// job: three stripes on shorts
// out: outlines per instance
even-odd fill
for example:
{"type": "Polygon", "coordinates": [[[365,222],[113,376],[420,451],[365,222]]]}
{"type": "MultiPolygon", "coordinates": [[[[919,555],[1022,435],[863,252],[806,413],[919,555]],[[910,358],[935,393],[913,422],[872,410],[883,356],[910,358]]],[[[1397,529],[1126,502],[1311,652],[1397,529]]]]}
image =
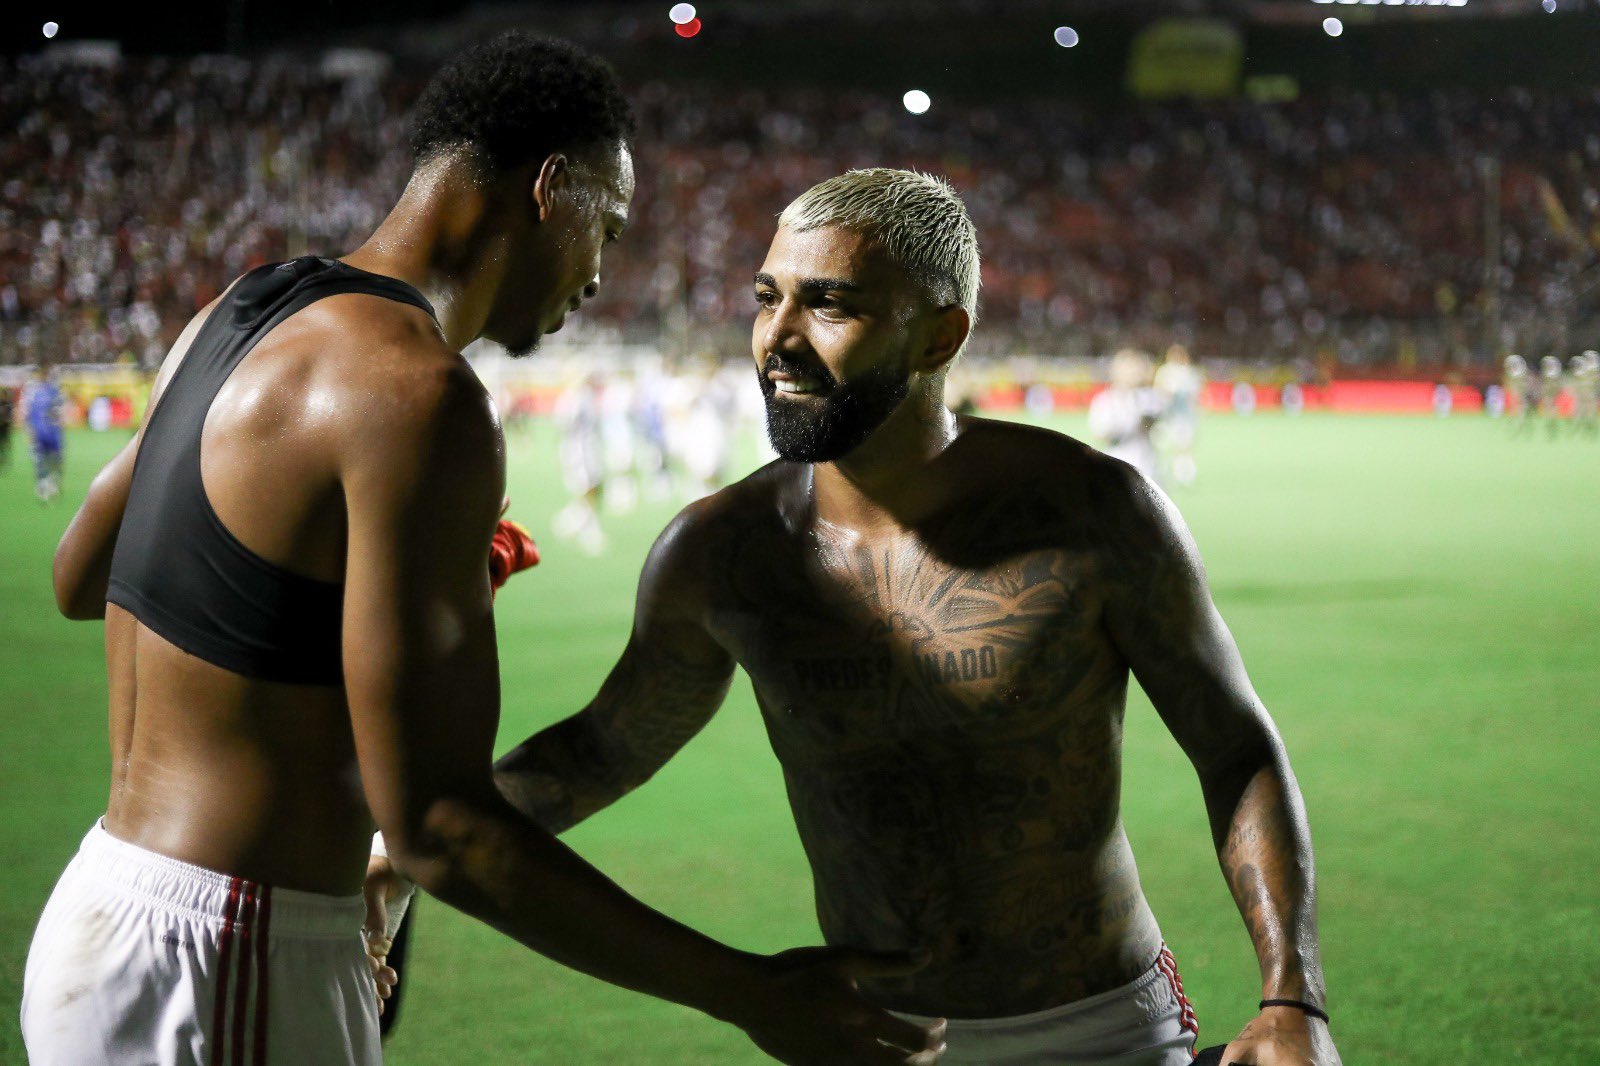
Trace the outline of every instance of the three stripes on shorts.
{"type": "Polygon", "coordinates": [[[211,1031],[209,1066],[266,1066],[269,998],[268,950],[271,913],[272,887],[234,877],[230,881],[225,924],[219,940],[218,973],[211,1031]]]}

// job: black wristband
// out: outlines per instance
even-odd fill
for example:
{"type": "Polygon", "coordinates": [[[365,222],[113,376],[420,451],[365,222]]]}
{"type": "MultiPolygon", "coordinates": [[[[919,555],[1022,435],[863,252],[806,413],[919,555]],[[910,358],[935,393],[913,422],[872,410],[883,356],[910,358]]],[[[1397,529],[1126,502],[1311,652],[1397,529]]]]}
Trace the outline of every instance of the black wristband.
{"type": "Polygon", "coordinates": [[[1312,1017],[1320,1019],[1325,1023],[1330,1023],[1330,1018],[1326,1011],[1309,1003],[1292,999],[1265,999],[1260,1001],[1258,1009],[1264,1009],[1274,1006],[1292,1007],[1300,1010],[1312,1017]]]}

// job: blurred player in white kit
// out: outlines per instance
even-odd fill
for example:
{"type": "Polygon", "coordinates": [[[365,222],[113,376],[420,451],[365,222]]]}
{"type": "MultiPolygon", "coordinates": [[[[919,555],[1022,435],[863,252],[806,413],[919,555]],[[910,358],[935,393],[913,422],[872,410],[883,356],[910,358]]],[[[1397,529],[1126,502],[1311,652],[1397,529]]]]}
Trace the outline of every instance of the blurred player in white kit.
{"type": "Polygon", "coordinates": [[[1540,362],[1539,411],[1547,426],[1548,433],[1552,438],[1558,432],[1560,416],[1559,400],[1564,387],[1562,363],[1558,357],[1548,354],[1540,362]]]}
{"type": "Polygon", "coordinates": [[[1537,400],[1525,359],[1520,354],[1509,354],[1503,364],[1502,386],[1508,408],[1514,407],[1516,418],[1516,431],[1519,435],[1530,428],[1537,400]]]}
{"type": "Polygon", "coordinates": [[[1597,422],[1597,393],[1600,389],[1600,352],[1589,350],[1569,360],[1568,376],[1573,399],[1573,417],[1575,430],[1589,436],[1593,436],[1600,432],[1600,426],[1597,422]]]}
{"type": "Polygon", "coordinates": [[[1180,344],[1173,344],[1167,350],[1165,360],[1155,373],[1154,388],[1165,404],[1158,428],[1158,437],[1173,479],[1177,484],[1186,486],[1194,483],[1197,471],[1193,450],[1197,431],[1199,397],[1204,377],[1193,364],[1187,348],[1180,344]]]}
{"type": "Polygon", "coordinates": [[[553,518],[553,529],[558,535],[575,539],[586,553],[594,555],[603,550],[605,541],[598,510],[605,486],[605,458],[601,427],[601,408],[604,383],[598,374],[591,374],[562,394],[554,411],[561,436],[559,454],[564,482],[572,500],[553,518]]]}
{"type": "Polygon", "coordinates": [[[1157,456],[1151,433],[1162,411],[1162,400],[1150,386],[1153,360],[1146,353],[1132,348],[1119,350],[1111,359],[1110,386],[1094,397],[1089,407],[1089,433],[1098,441],[1106,454],[1128,463],[1151,481],[1158,481],[1157,456]]]}

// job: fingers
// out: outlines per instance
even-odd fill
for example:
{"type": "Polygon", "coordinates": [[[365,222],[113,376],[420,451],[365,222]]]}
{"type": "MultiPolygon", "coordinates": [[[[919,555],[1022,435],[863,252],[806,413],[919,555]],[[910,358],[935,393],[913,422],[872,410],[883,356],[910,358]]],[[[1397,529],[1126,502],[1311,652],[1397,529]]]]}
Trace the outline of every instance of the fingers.
{"type": "Polygon", "coordinates": [[[926,949],[918,949],[914,951],[872,952],[856,949],[841,949],[836,964],[841,973],[852,980],[867,977],[895,977],[912,975],[926,967],[931,959],[931,953],[926,949]]]}
{"type": "MultiPolygon", "coordinates": [[[[388,920],[387,912],[388,896],[388,878],[372,875],[370,871],[362,889],[367,910],[363,926],[368,939],[369,952],[374,939],[386,939],[388,920]]],[[[387,954],[387,945],[382,953],[387,954]]]]}
{"type": "Polygon", "coordinates": [[[385,1001],[393,995],[394,988],[400,978],[397,971],[386,964],[384,956],[372,952],[369,940],[369,953],[368,958],[378,997],[378,1011],[381,1016],[385,1009],[385,1001]]]}
{"type": "Polygon", "coordinates": [[[909,1052],[904,1049],[879,1045],[878,1050],[866,1059],[876,1066],[936,1066],[946,1051],[943,1041],[931,1047],[909,1052]]]}
{"type": "Polygon", "coordinates": [[[920,1052],[938,1047],[943,1044],[947,1023],[943,1018],[927,1024],[919,1024],[885,1012],[873,1028],[873,1035],[880,1041],[895,1048],[911,1052],[920,1052]]]}

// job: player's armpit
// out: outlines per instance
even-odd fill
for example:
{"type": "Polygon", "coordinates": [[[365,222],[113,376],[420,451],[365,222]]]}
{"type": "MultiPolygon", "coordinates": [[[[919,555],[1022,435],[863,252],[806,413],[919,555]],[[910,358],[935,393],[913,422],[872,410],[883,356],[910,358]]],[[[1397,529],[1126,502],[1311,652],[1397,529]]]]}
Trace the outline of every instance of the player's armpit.
{"type": "MultiPolygon", "coordinates": [[[[52,580],[58,608],[65,617],[74,620],[104,619],[112,557],[130,493],[136,458],[143,431],[142,426],[139,433],[106,464],[95,478],[84,501],[59,542],[52,565],[52,580]]],[[[176,339],[153,385],[146,417],[152,412],[206,319],[222,297],[217,298],[194,317],[176,339]]]]}
{"type": "Polygon", "coordinates": [[[130,491],[137,444],[136,439],[124,446],[96,476],[85,499],[60,540],[53,560],[52,581],[58,609],[69,620],[103,619],[113,552],[130,491]]]}
{"type": "Polygon", "coordinates": [[[502,794],[517,808],[553,832],[561,832],[645,782],[705,726],[726,696],[734,670],[733,658],[714,640],[704,624],[704,543],[696,534],[693,506],[663,532],[647,560],[640,580],[633,631],[625,650],[593,700],[582,711],[534,735],[496,763],[496,782],[502,794]]]}

